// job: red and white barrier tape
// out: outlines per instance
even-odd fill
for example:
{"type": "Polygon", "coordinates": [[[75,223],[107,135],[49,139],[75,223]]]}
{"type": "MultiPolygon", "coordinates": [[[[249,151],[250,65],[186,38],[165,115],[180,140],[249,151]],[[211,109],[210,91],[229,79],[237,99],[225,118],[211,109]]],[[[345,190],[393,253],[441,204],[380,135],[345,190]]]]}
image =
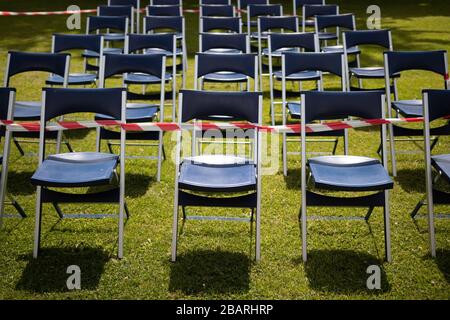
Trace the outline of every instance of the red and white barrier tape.
{"type": "MultiPolygon", "coordinates": [[[[100,120],[96,121],[66,121],[49,123],[46,127],[46,131],[58,131],[104,127],[117,127],[121,126],[124,130],[137,132],[142,131],[163,131],[196,130],[222,130],[239,129],[244,130],[257,128],[262,131],[273,133],[297,133],[301,132],[301,128],[300,124],[272,126],[261,126],[249,123],[236,122],[228,123],[214,123],[208,122],[186,123],[181,124],[168,122],[125,123],[113,120],[100,120]]],[[[423,117],[416,118],[401,118],[379,119],[353,120],[349,120],[312,124],[306,125],[306,133],[333,131],[354,128],[360,128],[385,124],[411,122],[423,122],[423,117]]],[[[0,120],[0,126],[6,126],[11,132],[36,132],[40,130],[40,126],[39,122],[16,122],[4,120],[0,120]]]]}

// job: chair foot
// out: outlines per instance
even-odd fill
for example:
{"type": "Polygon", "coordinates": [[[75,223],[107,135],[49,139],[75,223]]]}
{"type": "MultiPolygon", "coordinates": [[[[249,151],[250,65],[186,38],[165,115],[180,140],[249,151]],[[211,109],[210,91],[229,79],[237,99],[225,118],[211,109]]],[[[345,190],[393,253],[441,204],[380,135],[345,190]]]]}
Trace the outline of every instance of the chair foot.
{"type": "Polygon", "coordinates": [[[374,207],[370,207],[364,219],[365,219],[366,222],[368,222],[370,218],[372,213],[373,213],[374,207]]]}
{"type": "Polygon", "coordinates": [[[414,209],[410,214],[411,218],[414,220],[422,206],[426,205],[425,204],[425,200],[420,200],[417,204],[414,209]]]}

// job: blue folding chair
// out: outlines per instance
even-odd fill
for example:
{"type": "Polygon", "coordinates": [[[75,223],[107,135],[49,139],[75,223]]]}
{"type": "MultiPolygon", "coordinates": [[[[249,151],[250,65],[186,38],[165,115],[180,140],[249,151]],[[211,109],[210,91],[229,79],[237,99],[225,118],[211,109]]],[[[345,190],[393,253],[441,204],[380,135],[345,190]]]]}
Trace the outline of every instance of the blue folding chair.
{"type": "MultiPolygon", "coordinates": [[[[52,53],[68,52],[72,50],[88,50],[98,55],[99,57],[103,55],[103,51],[104,43],[102,35],[89,35],[67,34],[54,34],[52,38],[52,53]]],[[[98,78],[98,73],[87,73],[88,69],[88,62],[86,57],[83,58],[83,73],[69,73],[68,80],[68,85],[95,85],[98,78]]],[[[64,78],[58,75],[51,75],[46,82],[49,85],[63,85],[64,81],[64,78]]]]}
{"type": "Polygon", "coordinates": [[[230,5],[201,5],[200,8],[200,17],[234,17],[236,11],[234,6],[230,5]]]}
{"type": "Polygon", "coordinates": [[[153,5],[172,5],[181,6],[183,5],[183,1],[181,0],[150,0],[150,4],[153,5]]]}
{"type": "MultiPolygon", "coordinates": [[[[315,21],[315,30],[318,35],[319,41],[324,41],[325,46],[320,49],[324,52],[343,52],[343,47],[340,43],[340,38],[342,29],[352,31],[356,30],[355,14],[339,14],[337,15],[324,15],[316,16],[315,21]],[[336,40],[336,45],[328,46],[328,40],[336,40]],[[327,31],[327,28],[336,28],[335,32],[331,32],[327,31]]],[[[360,52],[358,47],[351,47],[347,49],[347,55],[354,55],[360,53],[360,52]]]]}
{"type": "MultiPolygon", "coordinates": [[[[310,92],[302,93],[301,144],[302,155],[301,176],[301,189],[302,199],[300,215],[301,215],[302,253],[303,261],[307,262],[307,220],[325,218],[308,216],[307,207],[368,207],[369,211],[365,218],[351,217],[354,219],[363,219],[367,222],[375,207],[383,207],[384,219],[385,252],[387,261],[391,263],[389,189],[393,189],[393,182],[385,168],[387,164],[386,139],[386,125],[381,125],[382,163],[377,159],[361,156],[325,156],[306,158],[306,125],[316,120],[324,120],[354,117],[369,119],[377,119],[384,118],[385,112],[385,97],[382,91],[352,92],[310,92]],[[353,197],[341,197],[327,195],[318,191],[360,192],[375,192],[368,195],[353,197]],[[308,181],[313,186],[308,189],[308,181]]],[[[338,219],[352,219],[349,217],[338,217],[338,219]]]]}
{"type": "Polygon", "coordinates": [[[254,92],[258,91],[258,69],[257,56],[253,54],[237,53],[239,54],[223,54],[197,53],[195,57],[195,65],[194,88],[197,89],[204,90],[204,82],[221,83],[236,83],[240,84],[240,90],[242,90],[242,84],[247,83],[247,91],[251,91],[251,79],[253,79],[254,85],[254,92]]]}
{"type": "MultiPolygon", "coordinates": [[[[100,86],[103,88],[107,79],[117,75],[122,75],[123,83],[127,88],[133,84],[155,84],[159,86],[159,90],[157,94],[159,100],[159,104],[146,103],[126,103],[126,121],[130,123],[150,122],[156,119],[159,111],[159,121],[162,122],[164,118],[165,83],[171,78],[166,77],[166,69],[165,62],[167,57],[163,54],[151,54],[147,55],[125,54],[109,54],[104,56],[102,63],[102,70],[100,82],[100,86]]],[[[133,143],[134,146],[155,146],[158,148],[157,161],[157,181],[160,181],[161,173],[161,167],[163,155],[163,132],[131,132],[126,135],[128,141],[141,141],[145,140],[150,141],[158,141],[158,144],[145,144],[133,143]]],[[[121,135],[117,131],[113,131],[106,128],[99,128],[97,131],[97,152],[101,151],[101,141],[106,139],[110,153],[113,153],[111,140],[121,140],[121,135]]],[[[146,95],[139,95],[128,90],[127,100],[146,100],[150,97],[146,95]]],[[[107,114],[96,114],[96,120],[108,120],[112,117],[107,114]]],[[[154,160],[156,157],[140,156],[133,157],[154,160]]]]}
{"type": "MultiPolygon", "coordinates": [[[[63,78],[63,87],[67,87],[70,64],[70,55],[66,53],[40,53],[20,52],[8,51],[6,70],[4,76],[4,87],[11,87],[11,78],[21,74],[32,72],[47,72],[51,74],[57,75],[63,78]]],[[[41,111],[41,101],[15,101],[14,108],[13,119],[16,121],[31,121],[40,119],[41,111]]],[[[35,143],[35,141],[27,138],[35,139],[39,137],[36,132],[15,132],[13,135],[13,141],[22,156],[26,154],[19,143],[35,143]],[[25,140],[21,139],[16,138],[25,138],[25,140]]],[[[59,152],[62,141],[62,132],[50,132],[47,136],[48,139],[56,139],[56,151],[59,152]]],[[[70,144],[66,141],[63,141],[69,150],[72,151],[70,144]]]]}
{"type": "Polygon", "coordinates": [[[268,0],[237,0],[238,8],[238,13],[241,17],[243,11],[246,10],[248,10],[248,6],[253,5],[268,5],[270,1],[268,0]]]}
{"type": "MultiPolygon", "coordinates": [[[[345,61],[343,55],[339,53],[299,53],[285,52],[282,56],[282,67],[281,76],[282,86],[283,118],[283,125],[287,124],[288,114],[294,120],[302,119],[301,106],[301,101],[287,101],[287,81],[316,81],[318,91],[324,91],[323,73],[326,72],[340,78],[341,88],[343,92],[347,91],[345,72],[345,61]]],[[[308,136],[315,137],[333,137],[331,138],[309,139],[309,141],[322,142],[330,142],[334,143],[332,154],[336,153],[339,138],[343,136],[344,142],[344,154],[348,155],[348,134],[347,129],[337,131],[308,133],[308,136]]],[[[292,142],[298,144],[298,138],[299,134],[295,133],[287,134],[283,132],[282,158],[283,156],[283,172],[285,176],[288,173],[287,158],[289,154],[298,154],[298,152],[288,152],[287,143],[292,142]]],[[[300,85],[300,94],[303,92],[300,85]]]]}
{"type": "MultiPolygon", "coordinates": [[[[17,201],[11,196],[7,194],[7,188],[8,166],[10,150],[11,131],[0,126],[0,140],[4,135],[5,139],[3,153],[4,155],[0,154],[0,165],[2,166],[2,170],[0,173],[0,229],[2,226],[2,221],[4,217],[14,217],[17,215],[5,215],[4,210],[5,204],[11,204],[16,210],[21,218],[26,218],[26,213],[17,201]],[[8,196],[9,203],[5,203],[5,197],[8,196]]],[[[0,120],[13,120],[12,116],[15,99],[15,89],[11,88],[0,88],[0,120]]]]}
{"type": "MultiPolygon", "coordinates": [[[[430,140],[431,130],[430,123],[443,117],[450,115],[450,90],[423,90],[424,112],[424,138],[425,160],[426,186],[426,196],[424,200],[420,201],[415,210],[413,218],[420,208],[426,201],[428,214],[428,223],[430,250],[432,257],[436,257],[436,248],[434,220],[438,215],[435,216],[434,205],[450,205],[450,193],[436,188],[435,185],[438,181],[443,179],[448,184],[450,184],[450,153],[437,155],[432,155],[430,140]],[[433,180],[432,175],[433,167],[436,172],[436,176],[433,180]]],[[[448,218],[448,214],[441,217],[448,218]]],[[[447,133],[450,137],[450,128],[447,133]]]]}
{"type": "Polygon", "coordinates": [[[180,49],[182,58],[181,63],[177,65],[177,76],[180,76],[182,79],[182,88],[186,88],[186,76],[188,68],[188,63],[186,42],[185,23],[185,18],[181,16],[148,16],[144,18],[143,34],[163,34],[168,33],[176,35],[177,43],[177,50],[180,49]]]}
{"type": "MultiPolygon", "coordinates": [[[[325,5],[325,0],[293,0],[293,14],[294,16],[298,16],[299,14],[298,15],[299,8],[301,9],[300,12],[303,12],[303,7],[306,5],[325,5]]],[[[305,25],[313,27],[314,25],[314,20],[313,20],[310,19],[305,21],[305,25]]]]}
{"type": "MultiPolygon", "coordinates": [[[[410,70],[418,70],[427,71],[442,76],[443,80],[443,88],[449,89],[447,57],[447,52],[442,50],[436,51],[393,51],[384,53],[385,81],[389,119],[392,117],[392,109],[396,110],[397,116],[410,117],[423,117],[423,104],[422,100],[413,99],[411,100],[396,100],[392,101],[390,84],[392,79],[398,77],[402,72],[410,70]]],[[[389,124],[390,149],[391,153],[392,171],[393,175],[397,176],[395,141],[421,141],[423,138],[423,133],[421,129],[417,129],[389,124]],[[409,137],[405,139],[396,139],[396,137],[409,137]]],[[[450,123],[438,128],[433,128],[430,132],[432,136],[447,135],[450,123]]],[[[432,149],[437,142],[437,138],[433,138],[434,141],[431,147],[432,149]]]]}
{"type": "Polygon", "coordinates": [[[146,7],[146,15],[149,16],[183,16],[182,7],[179,5],[150,5],[146,7]]]}
{"type": "Polygon", "coordinates": [[[37,187],[36,198],[36,208],[33,257],[37,259],[40,249],[41,235],[42,203],[51,203],[56,209],[61,218],[93,218],[117,216],[110,214],[97,214],[61,215],[60,204],[71,203],[119,203],[118,257],[123,258],[123,242],[124,214],[128,214],[125,202],[125,146],[126,138],[124,129],[120,127],[121,143],[120,156],[107,153],[89,152],[81,152],[46,155],[45,133],[48,121],[67,114],[80,113],[101,113],[125,123],[126,97],[126,90],[121,88],[109,89],[85,89],[47,88],[43,91],[43,109],[40,126],[39,161],[39,167],[31,178],[31,183],[37,187]],[[69,193],[55,190],[52,188],[84,188],[97,186],[111,186],[109,190],[92,193],[69,193]],[[120,164],[120,177],[115,169],[120,164]],[[115,180],[119,182],[118,187],[113,184],[115,180]]]}
{"type": "MultiPolygon", "coordinates": [[[[177,45],[176,36],[172,34],[147,34],[143,35],[130,35],[126,38],[125,51],[128,54],[135,54],[141,52],[144,54],[164,54],[166,57],[166,66],[167,70],[165,76],[167,82],[171,82],[171,92],[165,91],[165,100],[172,100],[172,121],[175,121],[176,115],[176,105],[177,83],[176,73],[177,63],[177,56],[182,55],[182,51],[177,45]],[[167,62],[167,59],[171,59],[173,64],[169,65],[167,62]]],[[[154,84],[156,80],[159,84],[159,80],[151,76],[143,74],[130,74],[126,76],[126,81],[130,80],[136,84],[142,84],[143,88],[143,95],[145,95],[145,87],[150,84],[154,84]]],[[[152,98],[152,96],[148,96],[147,98],[152,98]]]]}
{"type": "Polygon", "coordinates": [[[322,15],[339,15],[339,5],[329,5],[305,4],[302,8],[302,32],[306,32],[307,27],[315,28],[315,17],[322,15]]]}
{"type": "MultiPolygon", "coordinates": [[[[271,100],[270,110],[272,125],[275,125],[275,105],[280,103],[275,102],[275,90],[274,81],[279,82],[282,80],[282,72],[280,67],[276,68],[274,66],[274,60],[275,58],[279,60],[284,52],[319,52],[319,45],[317,35],[312,32],[307,33],[277,33],[269,34],[268,39],[268,48],[262,50],[262,54],[268,57],[269,63],[269,68],[270,102],[271,100]]],[[[303,71],[297,74],[293,74],[288,77],[291,82],[296,80],[300,83],[304,80],[318,80],[318,73],[316,72],[303,71]]]]}
{"type": "MultiPolygon", "coordinates": [[[[385,75],[383,66],[375,66],[361,67],[360,55],[359,51],[356,55],[356,67],[350,67],[349,59],[349,49],[356,47],[360,48],[360,46],[365,45],[375,46],[389,51],[393,51],[392,39],[390,30],[361,30],[357,31],[348,31],[343,33],[343,43],[344,55],[347,60],[346,64],[349,68],[347,75],[348,90],[364,90],[362,80],[365,79],[384,79],[385,75]],[[358,87],[352,87],[351,82],[352,76],[358,80],[358,87]]],[[[396,79],[399,75],[395,75],[392,84],[394,92],[396,92],[396,79]]],[[[396,96],[394,100],[398,100],[396,96]]]]}
{"type": "Polygon", "coordinates": [[[247,27],[247,32],[250,38],[256,40],[259,38],[259,34],[258,29],[256,32],[252,32],[252,27],[258,27],[258,18],[265,16],[279,16],[277,17],[283,16],[283,9],[282,5],[276,4],[268,4],[264,5],[249,5],[247,11],[247,21],[245,22],[247,27]]]}
{"type": "MultiPolygon", "coordinates": [[[[253,147],[249,155],[208,155],[187,157],[181,154],[182,132],[177,132],[176,168],[172,244],[172,252],[171,261],[176,262],[178,235],[179,210],[181,206],[183,213],[183,221],[190,220],[228,220],[251,222],[256,222],[256,239],[255,244],[256,250],[256,260],[259,261],[261,256],[260,247],[261,173],[260,131],[256,129],[245,131],[235,131],[227,132],[226,138],[231,137],[231,141],[235,141],[235,138],[244,138],[253,141],[253,147]],[[243,218],[200,216],[187,216],[185,207],[216,207],[247,208],[252,210],[251,218],[243,218]],[[218,194],[228,193],[228,197],[214,196],[218,194]],[[256,208],[256,217],[253,216],[256,208]]],[[[180,96],[179,124],[205,120],[220,119],[226,122],[236,120],[262,124],[262,94],[255,92],[227,92],[193,91],[183,90],[180,96]]]]}
{"type": "Polygon", "coordinates": [[[199,48],[200,52],[205,53],[222,53],[220,54],[229,53],[235,54],[240,53],[250,53],[249,37],[245,34],[225,33],[204,33],[199,35],[199,48]]]}
{"type": "Polygon", "coordinates": [[[199,34],[206,33],[221,32],[221,33],[225,32],[230,33],[242,33],[242,26],[241,17],[200,17],[199,26],[199,34]]]}
{"type": "MultiPolygon", "coordinates": [[[[129,23],[127,17],[103,16],[91,16],[87,18],[87,28],[86,33],[87,35],[95,32],[95,34],[99,35],[103,35],[104,40],[108,46],[106,49],[105,47],[103,53],[123,53],[123,48],[119,48],[109,47],[109,42],[115,42],[119,41],[123,42],[126,34],[128,34],[128,29],[129,23]]],[[[97,59],[100,57],[99,54],[90,50],[85,50],[83,53],[83,57],[97,59]]]]}
{"type": "Polygon", "coordinates": [[[108,0],[108,4],[109,6],[118,5],[130,5],[132,6],[134,11],[134,15],[135,27],[136,33],[139,33],[140,29],[140,23],[141,17],[140,19],[141,9],[141,4],[140,0],[108,0]]]}
{"type": "Polygon", "coordinates": [[[231,5],[231,0],[199,0],[199,5],[231,5]]]}
{"type": "Polygon", "coordinates": [[[270,75],[268,68],[268,65],[263,63],[263,58],[267,57],[268,46],[267,41],[268,35],[271,33],[286,33],[291,32],[298,33],[298,18],[291,16],[269,16],[267,17],[258,17],[257,37],[258,45],[259,72],[260,76],[260,87],[263,88],[263,75],[268,76],[270,75]],[[265,43],[265,47],[263,47],[263,42],[265,43]]]}
{"type": "MultiPolygon", "coordinates": [[[[134,9],[132,5],[106,5],[102,6],[98,6],[97,11],[97,16],[123,17],[127,17],[129,24],[129,29],[130,33],[134,33],[134,28],[135,24],[134,19],[135,15],[134,14],[134,9]]],[[[124,41],[125,34],[117,34],[113,35],[104,36],[106,41],[124,41]]]]}

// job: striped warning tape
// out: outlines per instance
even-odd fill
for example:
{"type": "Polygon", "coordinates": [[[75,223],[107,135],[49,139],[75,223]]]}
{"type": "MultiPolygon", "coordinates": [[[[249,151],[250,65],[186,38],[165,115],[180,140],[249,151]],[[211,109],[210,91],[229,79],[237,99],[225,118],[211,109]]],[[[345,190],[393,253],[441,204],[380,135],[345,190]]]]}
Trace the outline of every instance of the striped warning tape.
{"type": "MultiPolygon", "coordinates": [[[[232,130],[240,129],[244,130],[251,129],[258,129],[262,131],[274,133],[297,133],[301,132],[301,124],[271,126],[259,125],[241,122],[221,123],[204,122],[186,123],[181,124],[169,122],[124,123],[113,120],[99,120],[97,121],[65,121],[49,123],[46,127],[46,131],[58,131],[104,127],[121,127],[127,131],[160,131],[199,130],[232,130]]],[[[410,122],[423,122],[423,117],[418,117],[414,118],[400,118],[380,119],[348,120],[309,124],[305,127],[307,133],[333,131],[354,128],[358,128],[388,124],[410,122]]],[[[40,130],[40,124],[38,121],[32,122],[16,122],[5,120],[0,120],[0,126],[6,126],[10,131],[17,132],[36,132],[40,130]]],[[[449,116],[444,118],[450,118],[449,116]]]]}

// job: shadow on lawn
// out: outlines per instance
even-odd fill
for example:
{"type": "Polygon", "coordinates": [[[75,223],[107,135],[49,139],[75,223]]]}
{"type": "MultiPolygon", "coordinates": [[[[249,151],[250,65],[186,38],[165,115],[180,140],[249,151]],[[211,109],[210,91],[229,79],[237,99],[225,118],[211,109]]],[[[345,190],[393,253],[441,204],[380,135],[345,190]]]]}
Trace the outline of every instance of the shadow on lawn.
{"type": "Polygon", "coordinates": [[[423,193],[425,192],[425,187],[424,174],[422,169],[400,169],[397,173],[397,177],[394,179],[398,182],[402,189],[406,191],[406,192],[423,193]]]}
{"type": "Polygon", "coordinates": [[[305,267],[310,287],[315,290],[320,291],[340,293],[349,293],[368,292],[366,282],[369,276],[366,272],[368,266],[373,265],[380,266],[381,272],[381,290],[374,290],[373,293],[381,293],[390,291],[390,286],[385,272],[382,266],[382,262],[374,256],[365,253],[347,250],[311,250],[308,255],[308,260],[305,267]]]}
{"type": "Polygon", "coordinates": [[[442,273],[446,279],[447,283],[450,283],[450,250],[446,249],[438,249],[436,253],[436,263],[439,269],[442,273]]]}
{"type": "Polygon", "coordinates": [[[72,265],[76,265],[80,267],[81,271],[81,286],[82,290],[95,290],[98,286],[105,264],[109,261],[110,257],[105,251],[97,248],[84,248],[81,250],[53,248],[41,249],[39,259],[34,259],[28,255],[20,257],[28,262],[15,289],[40,293],[49,292],[64,292],[68,291],[66,283],[67,279],[70,275],[67,272],[67,268],[72,265]]]}
{"type": "Polygon", "coordinates": [[[236,293],[241,293],[249,291],[251,261],[246,254],[218,251],[220,252],[205,250],[199,251],[191,252],[178,256],[176,263],[171,265],[169,292],[180,291],[186,294],[206,294],[211,293],[215,294],[236,293]]]}

